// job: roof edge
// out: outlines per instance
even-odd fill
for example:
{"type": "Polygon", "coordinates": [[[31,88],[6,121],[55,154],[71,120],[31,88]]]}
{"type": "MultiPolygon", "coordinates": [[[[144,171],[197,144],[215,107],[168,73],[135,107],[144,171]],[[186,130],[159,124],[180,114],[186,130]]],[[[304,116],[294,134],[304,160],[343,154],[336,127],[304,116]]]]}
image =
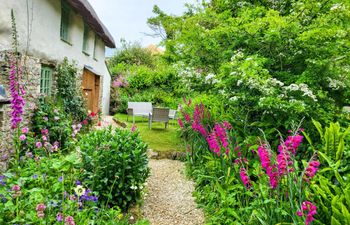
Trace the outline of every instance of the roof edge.
{"type": "Polygon", "coordinates": [[[112,36],[104,25],[99,18],[90,3],[86,0],[66,0],[67,3],[76,11],[82,16],[84,20],[96,33],[104,42],[107,47],[114,48],[116,47],[115,42],[112,36]]]}

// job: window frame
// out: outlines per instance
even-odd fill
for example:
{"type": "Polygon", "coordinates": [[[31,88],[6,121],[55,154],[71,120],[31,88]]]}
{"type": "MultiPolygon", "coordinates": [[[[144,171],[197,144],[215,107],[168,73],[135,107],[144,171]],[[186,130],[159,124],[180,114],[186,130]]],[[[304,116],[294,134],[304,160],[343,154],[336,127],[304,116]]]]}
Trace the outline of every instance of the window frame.
{"type": "Polygon", "coordinates": [[[43,65],[41,66],[40,79],[40,93],[42,94],[49,95],[49,97],[52,93],[53,77],[53,68],[49,66],[45,65],[43,65]]]}
{"type": "Polygon", "coordinates": [[[68,4],[67,4],[65,0],[61,0],[61,17],[60,32],[60,36],[61,40],[69,44],[71,44],[69,41],[69,33],[70,15],[70,8],[68,4]]]}
{"type": "Polygon", "coordinates": [[[93,59],[97,61],[98,61],[96,55],[97,51],[96,53],[97,50],[98,38],[97,34],[95,34],[94,44],[93,55],[93,59]]]}
{"type": "Polygon", "coordinates": [[[90,27],[84,22],[83,40],[82,52],[87,55],[91,55],[88,53],[89,47],[88,41],[89,42],[90,27]]]}

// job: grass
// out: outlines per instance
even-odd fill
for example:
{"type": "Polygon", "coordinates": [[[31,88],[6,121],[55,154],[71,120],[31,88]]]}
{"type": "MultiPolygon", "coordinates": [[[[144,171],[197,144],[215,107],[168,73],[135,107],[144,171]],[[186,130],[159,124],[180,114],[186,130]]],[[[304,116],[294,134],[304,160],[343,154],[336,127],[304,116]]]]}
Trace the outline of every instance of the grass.
{"type": "MultiPolygon", "coordinates": [[[[184,151],[185,149],[183,141],[180,138],[177,133],[177,129],[180,129],[176,121],[171,120],[168,125],[167,129],[164,129],[164,122],[152,122],[152,129],[148,128],[148,118],[135,117],[135,124],[139,131],[141,136],[142,140],[146,142],[152,150],[162,152],[184,151]]],[[[129,117],[129,121],[127,122],[127,114],[117,114],[113,116],[118,120],[127,124],[127,128],[130,129],[132,125],[132,117],[129,117]]]]}

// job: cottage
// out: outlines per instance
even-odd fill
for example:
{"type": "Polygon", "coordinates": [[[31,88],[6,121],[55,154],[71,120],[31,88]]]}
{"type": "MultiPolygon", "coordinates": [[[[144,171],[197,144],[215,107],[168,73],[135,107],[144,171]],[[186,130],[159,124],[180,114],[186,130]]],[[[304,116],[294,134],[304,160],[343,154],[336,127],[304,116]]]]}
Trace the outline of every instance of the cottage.
{"type": "MultiPolygon", "coordinates": [[[[4,69],[6,52],[11,51],[12,47],[11,20],[11,9],[14,13],[19,37],[19,51],[25,58],[27,73],[27,77],[24,77],[27,92],[26,97],[26,114],[30,113],[30,105],[37,99],[39,95],[50,95],[55,87],[55,68],[65,57],[76,62],[79,70],[79,78],[77,82],[81,84],[83,95],[86,97],[88,109],[95,112],[101,110],[103,114],[109,113],[110,85],[110,76],[105,59],[105,47],[115,48],[115,43],[111,35],[99,19],[94,10],[87,0],[29,0],[25,1],[11,0],[0,0],[1,7],[0,20],[0,82],[5,88],[5,92],[8,87],[8,81],[6,69],[4,69]]],[[[0,122],[1,135],[4,136],[9,130],[5,123],[0,122]]],[[[6,115],[8,114],[9,109],[3,107],[0,119],[7,121],[6,115]]],[[[0,147],[0,161],[5,161],[7,157],[7,153],[0,147]]],[[[5,145],[2,140],[0,145],[5,145]]],[[[1,140],[5,138],[0,136],[1,140]]]]}

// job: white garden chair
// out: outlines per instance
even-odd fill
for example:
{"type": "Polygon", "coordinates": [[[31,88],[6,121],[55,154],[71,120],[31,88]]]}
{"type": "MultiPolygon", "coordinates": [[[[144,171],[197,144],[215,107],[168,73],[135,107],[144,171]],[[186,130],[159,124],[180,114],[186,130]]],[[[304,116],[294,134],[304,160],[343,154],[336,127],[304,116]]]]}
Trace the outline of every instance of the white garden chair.
{"type": "Polygon", "coordinates": [[[140,116],[146,118],[148,118],[150,113],[152,112],[152,103],[150,102],[128,102],[128,107],[127,112],[128,116],[127,119],[128,121],[128,117],[131,116],[133,117],[133,123],[135,123],[135,116],[140,116]]]}

